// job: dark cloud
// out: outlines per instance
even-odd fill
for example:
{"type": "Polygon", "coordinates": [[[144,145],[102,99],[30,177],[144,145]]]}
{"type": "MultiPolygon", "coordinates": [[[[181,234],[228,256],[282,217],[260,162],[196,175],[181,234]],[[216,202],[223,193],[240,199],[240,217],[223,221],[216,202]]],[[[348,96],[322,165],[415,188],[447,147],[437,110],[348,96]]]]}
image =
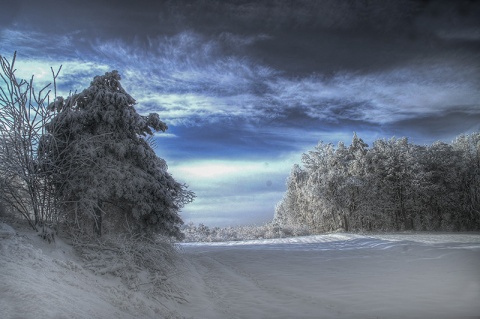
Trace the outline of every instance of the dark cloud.
{"type": "MultiPolygon", "coordinates": [[[[103,42],[114,41],[139,50],[155,51],[164,38],[187,32],[196,33],[198,42],[175,53],[181,55],[187,52],[205,49],[211,39],[215,39],[217,54],[239,58],[247,57],[259,64],[285,73],[290,76],[304,76],[312,73],[329,74],[346,70],[361,72],[369,72],[406,63],[413,57],[424,56],[434,56],[448,52],[478,53],[480,40],[479,29],[480,4],[470,1],[338,1],[334,0],[314,1],[219,1],[84,1],[74,0],[69,2],[20,0],[4,9],[4,26],[15,28],[33,28],[52,37],[69,35],[69,41],[73,41],[78,49],[92,43],[97,47],[103,42]]],[[[58,48],[58,42],[48,46],[58,48]]]]}
{"type": "MultiPolygon", "coordinates": [[[[449,144],[457,136],[461,133],[468,133],[475,132],[480,130],[480,113],[462,112],[460,107],[458,111],[453,111],[436,114],[432,116],[424,117],[418,117],[398,122],[388,128],[389,135],[404,136],[410,137],[411,141],[422,145],[425,144],[429,144],[440,140],[449,144]]],[[[476,107],[478,111],[478,105],[476,107]]]]}
{"type": "Polygon", "coordinates": [[[0,3],[2,10],[0,10],[0,26],[3,27],[8,27],[12,25],[15,19],[19,14],[21,9],[21,5],[19,2],[15,1],[10,1],[8,5],[3,4],[5,3],[0,3]]]}

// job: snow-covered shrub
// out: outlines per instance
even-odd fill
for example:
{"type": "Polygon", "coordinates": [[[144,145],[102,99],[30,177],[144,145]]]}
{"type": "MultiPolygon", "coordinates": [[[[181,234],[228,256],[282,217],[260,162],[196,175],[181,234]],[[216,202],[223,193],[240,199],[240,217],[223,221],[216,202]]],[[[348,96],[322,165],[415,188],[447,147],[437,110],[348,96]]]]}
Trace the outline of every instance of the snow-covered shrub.
{"type": "Polygon", "coordinates": [[[135,291],[141,291],[152,298],[163,296],[180,302],[184,301],[183,293],[176,286],[173,279],[178,273],[178,256],[175,248],[167,237],[158,236],[154,238],[141,235],[123,233],[106,235],[93,241],[84,241],[77,239],[74,243],[75,248],[84,261],[84,267],[100,275],[110,275],[118,277],[131,289],[135,291]]]}
{"type": "Polygon", "coordinates": [[[42,229],[38,235],[43,239],[49,243],[55,242],[55,237],[56,233],[55,229],[53,225],[43,225],[42,229]]]}

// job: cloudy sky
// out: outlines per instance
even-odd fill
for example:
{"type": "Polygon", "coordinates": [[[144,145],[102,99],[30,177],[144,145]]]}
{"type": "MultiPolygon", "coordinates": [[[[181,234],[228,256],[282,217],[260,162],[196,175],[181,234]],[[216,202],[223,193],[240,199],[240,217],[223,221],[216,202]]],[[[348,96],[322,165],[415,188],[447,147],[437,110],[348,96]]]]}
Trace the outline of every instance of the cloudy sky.
{"type": "Polygon", "coordinates": [[[354,131],[369,144],[375,139],[406,136],[416,144],[428,144],[436,140],[451,141],[456,135],[480,130],[480,3],[473,1],[304,0],[286,1],[206,0],[202,1],[90,0],[49,1],[35,0],[0,0],[0,54],[8,57],[18,50],[17,64],[18,74],[28,78],[34,73],[38,82],[49,81],[50,67],[63,66],[58,87],[65,94],[88,87],[93,76],[115,69],[121,73],[123,87],[138,101],[137,110],[141,113],[157,112],[169,126],[167,133],[157,135],[157,154],[166,160],[174,177],[188,184],[197,195],[197,200],[182,211],[183,220],[215,226],[262,223],[273,218],[274,207],[286,189],[285,180],[293,164],[299,162],[301,153],[315,146],[318,141],[349,143],[354,131]]]}

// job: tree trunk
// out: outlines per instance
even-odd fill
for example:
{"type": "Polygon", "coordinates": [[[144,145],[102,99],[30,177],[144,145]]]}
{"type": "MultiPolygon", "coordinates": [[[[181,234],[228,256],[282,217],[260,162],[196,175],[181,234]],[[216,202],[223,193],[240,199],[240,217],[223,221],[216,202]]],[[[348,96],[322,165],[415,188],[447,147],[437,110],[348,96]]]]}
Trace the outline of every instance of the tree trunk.
{"type": "Polygon", "coordinates": [[[94,209],[94,215],[93,232],[99,237],[101,237],[102,233],[102,211],[100,208],[100,206],[98,206],[98,207],[94,209]]]}
{"type": "Polygon", "coordinates": [[[347,215],[343,212],[344,226],[345,231],[347,232],[349,231],[349,227],[347,215]]]}

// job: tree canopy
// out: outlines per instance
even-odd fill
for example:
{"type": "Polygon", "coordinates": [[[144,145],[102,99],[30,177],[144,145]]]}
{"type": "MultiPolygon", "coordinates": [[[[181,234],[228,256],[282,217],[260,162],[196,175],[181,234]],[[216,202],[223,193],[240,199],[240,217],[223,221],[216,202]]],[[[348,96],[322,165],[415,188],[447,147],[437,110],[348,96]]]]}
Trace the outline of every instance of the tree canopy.
{"type": "Polygon", "coordinates": [[[95,77],[88,88],[65,99],[60,97],[48,107],[56,114],[46,126],[46,133],[39,149],[43,157],[42,166],[47,167],[55,167],[52,179],[55,183],[56,197],[70,217],[66,218],[80,228],[86,229],[83,224],[93,223],[93,231],[99,235],[103,232],[122,227],[138,232],[161,233],[170,236],[181,237],[179,226],[183,223],[178,211],[187,203],[193,201],[194,195],[185,185],[178,182],[167,172],[167,163],[156,155],[150,138],[155,131],[167,131],[167,126],[155,112],[145,116],[137,113],[134,107],[136,102],[122,87],[120,83],[121,77],[116,70],[100,76],[95,77]]]}

